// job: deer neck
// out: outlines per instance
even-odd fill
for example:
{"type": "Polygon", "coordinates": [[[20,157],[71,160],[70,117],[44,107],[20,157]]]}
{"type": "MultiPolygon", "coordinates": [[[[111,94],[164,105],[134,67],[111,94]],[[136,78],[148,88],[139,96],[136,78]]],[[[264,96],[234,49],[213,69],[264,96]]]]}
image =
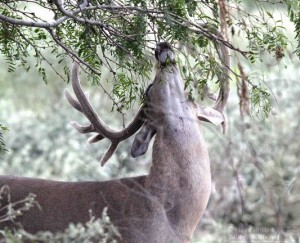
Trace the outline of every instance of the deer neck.
{"type": "Polygon", "coordinates": [[[147,176],[145,185],[148,191],[153,195],[164,205],[176,208],[183,223],[191,219],[190,224],[197,223],[205,209],[209,197],[211,178],[208,154],[196,115],[191,102],[189,102],[184,91],[184,86],[178,70],[174,64],[158,71],[154,82],[151,89],[151,96],[149,112],[153,111],[153,123],[157,132],[153,147],[153,163],[149,175],[147,176]],[[195,215],[198,211],[199,215],[195,215]]]}

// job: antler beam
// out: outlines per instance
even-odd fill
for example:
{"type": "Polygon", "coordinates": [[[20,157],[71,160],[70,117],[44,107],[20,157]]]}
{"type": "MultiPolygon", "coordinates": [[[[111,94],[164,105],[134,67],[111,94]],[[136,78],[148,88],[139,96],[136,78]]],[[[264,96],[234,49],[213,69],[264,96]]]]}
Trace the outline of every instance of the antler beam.
{"type": "Polygon", "coordinates": [[[141,106],[136,115],[127,127],[119,131],[115,131],[105,124],[103,120],[99,117],[93,108],[84,92],[81,87],[78,75],[78,64],[74,62],[72,69],[72,86],[77,99],[73,98],[69,91],[65,89],[65,96],[73,108],[83,113],[90,122],[90,124],[86,126],[82,126],[76,122],[72,122],[71,124],[78,132],[83,133],[89,133],[93,132],[98,133],[90,139],[89,142],[92,143],[98,142],[104,138],[108,138],[111,142],[110,146],[101,159],[101,165],[103,166],[113,154],[117,148],[119,143],[124,140],[131,136],[140,129],[143,124],[145,120],[145,116],[144,111],[145,105],[141,106]]]}

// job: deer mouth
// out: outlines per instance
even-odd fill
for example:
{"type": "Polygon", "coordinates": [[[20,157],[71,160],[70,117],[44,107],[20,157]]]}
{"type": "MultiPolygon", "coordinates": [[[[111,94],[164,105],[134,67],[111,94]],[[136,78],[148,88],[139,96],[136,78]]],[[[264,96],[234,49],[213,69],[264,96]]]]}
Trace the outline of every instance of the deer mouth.
{"type": "Polygon", "coordinates": [[[161,43],[157,43],[155,51],[155,57],[159,64],[163,66],[167,66],[171,64],[175,64],[175,54],[173,49],[169,43],[165,42],[159,42],[161,43]]]}

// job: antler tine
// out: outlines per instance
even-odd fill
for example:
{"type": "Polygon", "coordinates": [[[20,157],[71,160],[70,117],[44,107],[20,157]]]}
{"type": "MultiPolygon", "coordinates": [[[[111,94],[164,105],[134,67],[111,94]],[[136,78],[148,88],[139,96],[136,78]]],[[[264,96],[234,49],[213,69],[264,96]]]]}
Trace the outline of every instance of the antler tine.
{"type": "Polygon", "coordinates": [[[224,114],[224,110],[228,100],[229,94],[229,81],[230,61],[229,52],[227,46],[223,42],[224,38],[222,34],[217,30],[213,33],[218,37],[218,41],[216,41],[216,45],[218,46],[217,50],[220,58],[222,62],[222,73],[219,81],[220,85],[219,93],[213,106],[211,107],[202,107],[195,103],[195,107],[197,114],[198,119],[204,121],[210,122],[216,125],[221,124],[223,129],[223,133],[227,132],[226,131],[226,118],[224,114]]]}
{"type": "Polygon", "coordinates": [[[73,108],[80,112],[84,112],[82,110],[82,108],[79,102],[75,99],[73,97],[67,89],[65,89],[64,92],[64,94],[67,100],[71,105],[73,108]]]}
{"type": "Polygon", "coordinates": [[[100,134],[97,134],[93,136],[88,139],[88,141],[90,144],[95,143],[103,139],[105,137],[100,134]]]}
{"type": "Polygon", "coordinates": [[[114,153],[116,150],[119,144],[119,141],[112,141],[112,142],[110,146],[107,150],[102,157],[100,161],[101,166],[105,166],[104,165],[114,153]]]}
{"type": "MultiPolygon", "coordinates": [[[[221,124],[222,124],[223,132],[224,134],[226,132],[226,128],[227,124],[226,118],[224,114],[224,110],[228,100],[230,88],[229,83],[229,82],[230,60],[228,48],[223,43],[219,41],[218,44],[220,51],[218,49],[219,55],[223,65],[222,70],[223,68],[222,74],[220,78],[220,87],[218,96],[214,105],[213,104],[213,108],[220,112],[223,116],[224,120],[221,124]]],[[[224,38],[222,34],[218,31],[216,31],[216,35],[221,39],[224,40],[224,38]]]]}
{"type": "Polygon", "coordinates": [[[92,124],[86,125],[88,126],[83,126],[74,121],[72,121],[71,124],[78,132],[83,134],[93,132],[95,132],[94,126],[92,124]]]}
{"type": "MultiPolygon", "coordinates": [[[[219,93],[216,101],[214,105],[214,108],[220,111],[223,111],[226,105],[229,95],[229,75],[230,61],[228,48],[222,43],[219,43],[220,51],[219,53],[221,60],[223,64],[223,71],[221,76],[219,93]]],[[[223,39],[222,35],[218,31],[218,37],[223,39]]]]}
{"type": "Polygon", "coordinates": [[[117,148],[119,143],[124,140],[128,138],[140,129],[143,124],[145,119],[145,115],[144,111],[145,105],[141,106],[138,112],[128,126],[122,130],[116,131],[107,126],[97,114],[92,107],[88,100],[87,96],[82,90],[78,76],[78,64],[74,62],[72,69],[72,86],[75,94],[78,100],[74,99],[70,93],[66,89],[65,95],[71,105],[77,110],[83,113],[91,123],[90,125],[86,126],[82,126],[75,122],[72,123],[76,130],[82,133],[96,132],[97,134],[89,139],[89,142],[92,143],[98,142],[104,138],[107,138],[112,141],[110,146],[101,159],[101,165],[103,166],[113,154],[117,148]]]}

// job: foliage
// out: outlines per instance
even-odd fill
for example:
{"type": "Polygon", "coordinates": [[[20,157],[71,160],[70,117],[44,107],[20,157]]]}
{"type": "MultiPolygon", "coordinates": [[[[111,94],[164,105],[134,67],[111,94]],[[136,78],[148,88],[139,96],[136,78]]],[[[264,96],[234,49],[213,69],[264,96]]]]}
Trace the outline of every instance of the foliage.
{"type": "Polygon", "coordinates": [[[295,242],[299,241],[300,207],[300,188],[299,148],[300,144],[297,138],[300,133],[300,124],[297,118],[300,113],[298,97],[300,92],[300,87],[297,81],[293,80],[288,74],[297,73],[290,63],[289,69],[285,71],[280,70],[276,73],[270,75],[268,84],[273,92],[272,102],[276,103],[272,109],[270,119],[256,119],[254,123],[252,118],[246,116],[242,119],[237,119],[238,115],[236,109],[229,109],[228,117],[232,117],[227,137],[220,142],[218,138],[215,142],[215,134],[211,134],[210,152],[211,156],[214,186],[207,213],[207,219],[202,219],[207,229],[216,233],[216,238],[225,240],[223,233],[227,232],[228,241],[228,228],[243,228],[245,232],[265,228],[272,231],[274,236],[280,236],[283,242],[295,242]],[[219,231],[214,228],[221,224],[223,229],[219,231]],[[211,223],[206,223],[212,218],[216,220],[211,223]],[[279,72],[285,78],[281,79],[279,72]],[[286,76],[291,78],[286,80],[286,76]]]}
{"type": "MultiPolygon", "coordinates": [[[[45,67],[49,66],[63,79],[69,80],[69,70],[66,55],[83,64],[88,70],[90,79],[97,83],[104,89],[103,73],[110,72],[113,77],[112,82],[113,92],[104,91],[114,101],[112,106],[120,112],[125,108],[129,108],[137,99],[141,100],[152,68],[152,51],[156,42],[164,40],[170,42],[178,51],[187,91],[195,98],[204,98],[206,85],[219,81],[221,66],[225,64],[220,61],[216,47],[221,44],[225,45],[233,50],[233,55],[241,55],[253,62],[261,59],[264,52],[272,53],[278,62],[284,55],[288,44],[284,26],[281,19],[273,16],[274,8],[273,2],[262,3],[258,0],[253,2],[254,9],[250,10],[247,5],[248,1],[233,0],[229,1],[196,1],[158,0],[148,1],[140,0],[104,1],[94,0],[77,2],[53,0],[49,1],[36,1],[20,0],[16,1],[4,0],[0,6],[0,52],[4,55],[9,66],[8,71],[14,71],[16,67],[22,65],[27,71],[33,66],[28,64],[28,58],[33,55],[36,59],[34,67],[40,74],[45,82],[48,80],[45,67]],[[57,70],[57,64],[64,66],[63,73],[57,70]],[[55,61],[50,60],[49,56],[57,57],[55,61]],[[217,29],[221,30],[222,35],[217,34],[217,29]],[[227,30],[232,30],[229,38],[227,30]],[[242,37],[242,42],[236,41],[242,37]]],[[[257,96],[254,101],[268,99],[268,94],[257,89],[252,92],[257,96]]],[[[289,8],[293,21],[296,17],[295,10],[289,8]]],[[[287,1],[288,6],[295,5],[295,1],[287,1]]],[[[277,2],[283,6],[283,2],[277,2]]]]}

